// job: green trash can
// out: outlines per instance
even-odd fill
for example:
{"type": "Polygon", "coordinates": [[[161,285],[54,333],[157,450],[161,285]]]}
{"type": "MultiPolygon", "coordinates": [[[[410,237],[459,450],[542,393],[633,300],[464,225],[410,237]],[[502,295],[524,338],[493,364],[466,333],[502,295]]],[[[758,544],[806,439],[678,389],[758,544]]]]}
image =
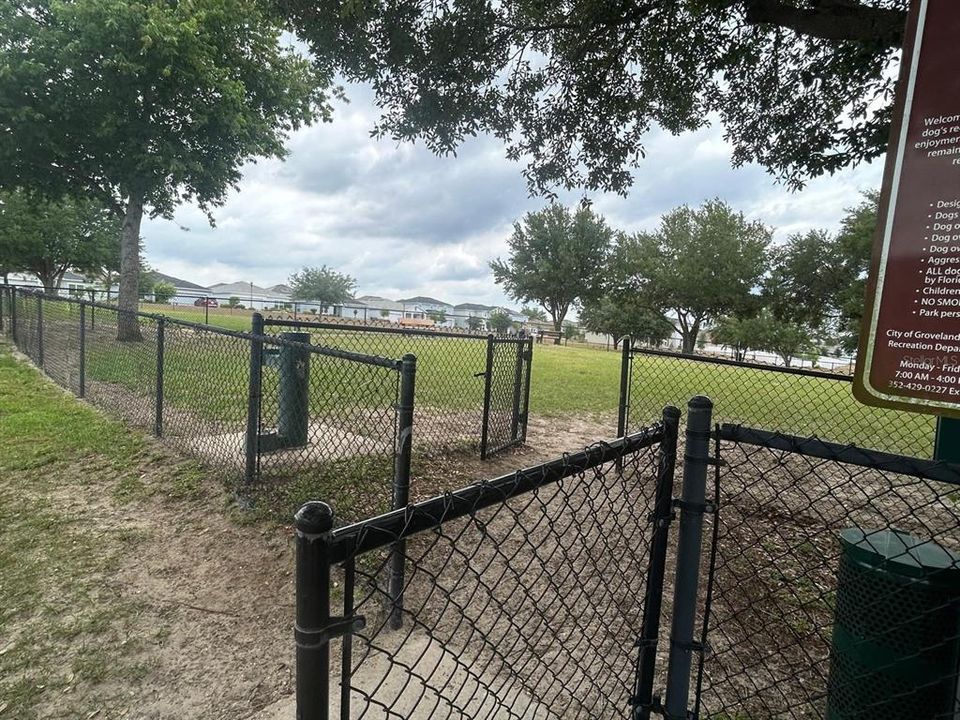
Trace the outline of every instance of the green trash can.
{"type": "Polygon", "coordinates": [[[899,530],[866,531],[853,527],[842,532],[827,703],[827,720],[953,720],[957,707],[957,674],[960,657],[960,558],[933,542],[925,542],[899,530]]]}

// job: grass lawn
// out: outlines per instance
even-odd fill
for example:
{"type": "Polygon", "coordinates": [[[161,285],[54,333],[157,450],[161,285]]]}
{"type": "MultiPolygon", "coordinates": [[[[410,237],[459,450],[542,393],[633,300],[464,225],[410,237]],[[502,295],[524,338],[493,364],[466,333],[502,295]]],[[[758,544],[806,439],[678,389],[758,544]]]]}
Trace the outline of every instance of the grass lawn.
{"type": "Polygon", "coordinates": [[[0,342],[0,717],[27,720],[37,717],[84,718],[112,716],[109,710],[142,682],[150,669],[141,660],[141,651],[161,628],[139,634],[130,634],[143,606],[120,593],[111,579],[126,553],[137,553],[144,534],[120,522],[91,522],[92,504],[110,503],[120,507],[145,495],[144,476],[162,471],[166,483],[163,492],[174,498],[194,498],[202,475],[194,462],[171,462],[136,434],[102,417],[41,378],[34,369],[13,360],[5,345],[0,342]]]}

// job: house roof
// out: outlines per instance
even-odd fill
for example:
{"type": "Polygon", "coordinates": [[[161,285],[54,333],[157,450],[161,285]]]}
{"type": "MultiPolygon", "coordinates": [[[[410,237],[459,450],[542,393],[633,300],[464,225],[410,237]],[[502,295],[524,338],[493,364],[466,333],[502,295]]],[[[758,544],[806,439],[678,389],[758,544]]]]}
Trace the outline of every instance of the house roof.
{"type": "Polygon", "coordinates": [[[354,299],[374,309],[403,310],[402,306],[399,302],[393,301],[379,296],[365,295],[354,299]]]}
{"type": "Polygon", "coordinates": [[[492,306],[488,306],[480,304],[472,303],[462,303],[464,304],[459,304],[454,307],[455,310],[465,310],[482,311],[486,311],[494,309],[492,306]]]}
{"type": "Polygon", "coordinates": [[[453,307],[452,305],[443,301],[433,298],[425,296],[417,296],[398,300],[399,303],[408,303],[427,304],[440,305],[449,307],[453,307]]]}
{"type": "Polygon", "coordinates": [[[166,282],[171,284],[178,289],[195,290],[203,291],[207,292],[211,289],[188,281],[153,270],[147,276],[155,282],[166,282]]]}
{"type": "Polygon", "coordinates": [[[70,271],[66,271],[63,275],[62,280],[68,282],[81,283],[85,283],[92,284],[92,282],[83,276],[79,274],[70,271]]]}
{"type": "Polygon", "coordinates": [[[211,285],[209,289],[219,294],[234,294],[241,297],[245,296],[249,297],[251,293],[255,295],[264,296],[275,296],[267,289],[256,285],[249,282],[240,281],[231,283],[222,283],[211,285]]]}
{"type": "Polygon", "coordinates": [[[267,291],[275,294],[288,296],[292,295],[292,288],[285,284],[278,284],[267,288],[267,291]]]}

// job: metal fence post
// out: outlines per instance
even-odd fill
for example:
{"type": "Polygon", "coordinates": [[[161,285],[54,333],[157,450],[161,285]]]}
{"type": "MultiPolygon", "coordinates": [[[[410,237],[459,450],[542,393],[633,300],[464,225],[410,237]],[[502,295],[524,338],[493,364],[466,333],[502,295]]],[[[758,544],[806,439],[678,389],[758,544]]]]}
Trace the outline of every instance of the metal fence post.
{"type": "Polygon", "coordinates": [[[0,289],[0,334],[5,330],[4,319],[4,304],[3,300],[8,288],[4,287],[0,289]]]}
{"type": "Polygon", "coordinates": [[[250,342],[250,353],[247,420],[245,446],[245,481],[248,485],[254,483],[258,476],[259,436],[260,412],[262,385],[263,347],[264,319],[261,313],[253,313],[251,332],[253,336],[250,342]]]}
{"type": "Polygon", "coordinates": [[[10,320],[11,328],[11,336],[15,346],[17,344],[17,325],[18,289],[14,288],[11,294],[11,322],[10,320]]]}
{"type": "Polygon", "coordinates": [[[621,365],[618,416],[617,437],[625,437],[628,429],[631,374],[632,364],[632,338],[628,335],[621,339],[621,365]]]}
{"type": "Polygon", "coordinates": [[[37,296],[37,364],[42,370],[44,367],[44,355],[43,310],[43,296],[39,294],[37,296]]]}
{"type": "Polygon", "coordinates": [[[696,396],[688,404],[682,492],[681,500],[677,503],[680,509],[675,582],[665,705],[665,717],[678,720],[687,718],[693,652],[699,652],[703,649],[693,640],[696,620],[704,513],[713,510],[706,502],[707,469],[710,462],[710,447],[713,403],[708,397],[696,396]]]}
{"type": "Polygon", "coordinates": [[[86,305],[85,301],[81,300],[79,308],[79,334],[78,383],[78,397],[85,398],[86,382],[85,353],[86,343],[86,332],[85,321],[86,305]]]}
{"type": "Polygon", "coordinates": [[[514,378],[514,389],[512,401],[512,409],[511,440],[516,440],[520,438],[521,410],[521,403],[523,395],[522,385],[523,377],[524,353],[526,342],[522,339],[518,339],[517,343],[514,378]]]}
{"type": "Polygon", "coordinates": [[[295,630],[296,652],[296,716],[298,720],[329,720],[329,634],[331,620],[330,611],[330,568],[328,548],[329,533],[333,526],[333,512],[327,504],[320,502],[309,502],[300,508],[295,516],[296,580],[296,621],[295,630]]]}
{"type": "Polygon", "coordinates": [[[485,383],[484,392],[481,443],[481,460],[485,460],[487,456],[487,451],[489,431],[489,419],[493,374],[494,348],[495,336],[488,333],[487,341],[485,383]]]}
{"type": "Polygon", "coordinates": [[[156,368],[155,420],[154,435],[162,438],[163,432],[164,390],[164,357],[165,335],[165,321],[163,317],[160,317],[157,322],[157,334],[156,341],[157,345],[156,368]]]}
{"type": "Polygon", "coordinates": [[[529,403],[532,375],[532,365],[534,346],[534,339],[531,337],[526,340],[527,349],[526,354],[527,365],[526,370],[523,405],[524,411],[522,420],[521,441],[525,442],[527,437],[530,409],[529,403]]]}
{"type": "MultiPolygon", "coordinates": [[[[415,387],[417,357],[408,353],[401,359],[400,382],[398,412],[398,434],[396,440],[392,506],[394,510],[405,508],[409,502],[409,493],[414,417],[415,387]]],[[[390,627],[397,630],[402,626],[403,594],[405,582],[406,540],[398,540],[391,548],[389,595],[391,599],[390,627]]]]}
{"type": "Polygon", "coordinates": [[[653,513],[650,520],[653,526],[648,564],[647,583],[642,622],[638,643],[639,649],[633,698],[633,720],[648,720],[654,707],[652,694],[655,672],[669,535],[669,526],[673,518],[672,501],[678,441],[680,410],[672,406],[666,406],[662,414],[664,437],[659,446],[657,480],[653,513]]]}

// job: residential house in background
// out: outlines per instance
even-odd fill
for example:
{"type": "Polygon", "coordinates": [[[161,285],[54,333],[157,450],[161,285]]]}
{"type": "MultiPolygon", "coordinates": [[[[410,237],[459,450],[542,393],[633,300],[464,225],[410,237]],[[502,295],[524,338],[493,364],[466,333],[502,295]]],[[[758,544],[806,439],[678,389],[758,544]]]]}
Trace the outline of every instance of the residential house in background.
{"type": "Polygon", "coordinates": [[[251,282],[243,281],[211,285],[210,289],[222,305],[233,296],[239,299],[239,303],[250,309],[259,310],[281,308],[285,306],[293,307],[289,292],[284,293],[261,287],[251,282]]]}
{"type": "Polygon", "coordinates": [[[170,299],[170,304],[175,305],[193,305],[198,299],[209,297],[214,294],[211,289],[192,282],[156,271],[151,271],[147,276],[152,283],[156,283],[165,282],[173,285],[176,290],[174,297],[170,299]]]}
{"type": "Polygon", "coordinates": [[[431,319],[431,315],[442,312],[446,318],[436,325],[451,327],[455,324],[451,316],[454,310],[453,305],[437,299],[425,296],[412,297],[396,301],[402,306],[404,319],[431,319]]]}
{"type": "MultiPolygon", "coordinates": [[[[397,323],[404,318],[404,309],[402,304],[379,296],[369,295],[363,295],[344,305],[344,309],[349,311],[351,316],[354,308],[351,303],[357,304],[362,303],[363,310],[366,312],[369,319],[378,319],[397,323]]],[[[361,310],[359,304],[356,309],[361,310]]]]}
{"type": "Polygon", "coordinates": [[[469,328],[469,318],[479,318],[482,322],[481,329],[486,329],[486,323],[489,318],[490,313],[495,307],[472,303],[464,303],[454,306],[453,313],[454,323],[456,327],[465,329],[469,328]]]}

